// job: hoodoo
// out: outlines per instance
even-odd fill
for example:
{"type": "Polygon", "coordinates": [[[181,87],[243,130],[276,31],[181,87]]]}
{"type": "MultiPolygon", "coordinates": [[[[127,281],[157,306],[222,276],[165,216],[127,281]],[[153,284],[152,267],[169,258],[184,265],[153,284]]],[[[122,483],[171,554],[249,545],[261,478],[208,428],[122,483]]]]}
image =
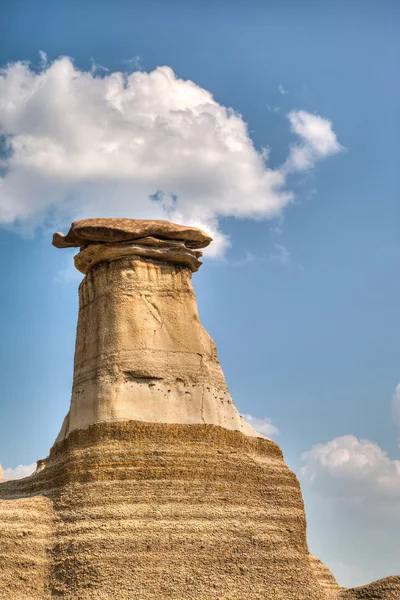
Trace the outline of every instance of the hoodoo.
{"type": "Polygon", "coordinates": [[[200,265],[201,251],[212,240],[201,230],[167,222],[123,219],[90,219],[73,223],[66,236],[56,233],[52,242],[57,248],[78,247],[74,265],[86,275],[79,288],[79,309],[71,405],[48,459],[39,462],[37,472],[28,478],[0,483],[0,600],[45,600],[56,597],[71,600],[159,600],[164,597],[176,600],[330,600],[361,599],[394,600],[400,597],[400,578],[394,577],[354,590],[342,590],[326,567],[308,553],[304,508],[298,480],[285,464],[276,443],[257,434],[238,412],[230,396],[212,340],[200,324],[191,278],[200,265]]]}
{"type": "Polygon", "coordinates": [[[135,221],[127,219],[90,219],[73,224],[66,237],[56,233],[52,243],[58,247],[76,245],[82,248],[75,258],[75,266],[86,275],[79,289],[80,303],[76,344],[74,377],[71,406],[58,439],[60,441],[73,431],[92,424],[135,420],[156,423],[217,425],[253,436],[258,435],[239,414],[229,394],[213,342],[200,323],[191,277],[200,265],[201,248],[209,244],[210,238],[200,230],[161,221],[135,221]]]}

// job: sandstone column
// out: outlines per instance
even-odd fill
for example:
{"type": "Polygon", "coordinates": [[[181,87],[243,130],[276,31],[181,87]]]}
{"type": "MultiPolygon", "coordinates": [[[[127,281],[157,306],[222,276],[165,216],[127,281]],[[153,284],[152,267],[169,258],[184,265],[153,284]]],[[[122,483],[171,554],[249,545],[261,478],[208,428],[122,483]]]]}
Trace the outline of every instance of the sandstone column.
{"type": "Polygon", "coordinates": [[[61,441],[74,430],[97,423],[135,420],[158,423],[193,424],[214,424],[253,436],[258,435],[239,414],[230,396],[217,356],[215,345],[200,323],[195,295],[192,285],[192,274],[200,265],[198,248],[208,245],[211,239],[200,230],[161,221],[144,221],[125,219],[89,219],[73,223],[68,235],[55,234],[53,244],[58,247],[77,246],[82,249],[75,257],[75,266],[86,275],[79,288],[79,310],[71,406],[57,441],[61,441]]]}

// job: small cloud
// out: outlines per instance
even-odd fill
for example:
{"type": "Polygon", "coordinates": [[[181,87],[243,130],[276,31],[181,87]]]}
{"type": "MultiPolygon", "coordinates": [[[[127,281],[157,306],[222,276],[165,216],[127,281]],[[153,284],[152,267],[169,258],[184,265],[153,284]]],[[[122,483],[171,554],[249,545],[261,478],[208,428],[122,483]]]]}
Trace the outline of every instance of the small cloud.
{"type": "Polygon", "coordinates": [[[278,88],[278,92],[282,95],[287,95],[289,93],[284,87],[282,84],[279,84],[278,88]]]}
{"type": "MultiPolygon", "coordinates": [[[[341,585],[347,587],[354,587],[385,576],[396,570],[400,559],[399,535],[400,525],[399,503],[400,499],[400,460],[392,459],[381,446],[367,439],[360,439],[353,435],[344,435],[316,445],[300,456],[304,464],[300,471],[302,483],[319,496],[319,506],[325,514],[323,524],[318,518],[312,529],[318,523],[318,534],[328,536],[333,534],[343,542],[338,550],[337,559],[330,561],[327,553],[325,561],[341,585]]],[[[394,394],[392,407],[396,417],[400,385],[394,394]]],[[[315,508],[318,513],[317,497],[314,497],[315,508]]]]}
{"type": "Polygon", "coordinates": [[[40,69],[44,69],[47,67],[48,63],[48,58],[47,53],[42,50],[39,50],[40,63],[39,64],[40,69]]]}
{"type": "Polygon", "coordinates": [[[271,149],[270,148],[269,146],[266,146],[261,148],[261,155],[264,161],[267,162],[269,158],[271,149]]]}
{"type": "Polygon", "coordinates": [[[280,111],[282,109],[279,107],[272,107],[271,105],[267,104],[265,104],[265,107],[268,111],[276,113],[280,111]]]}
{"type": "Polygon", "coordinates": [[[243,414],[242,417],[259,433],[264,435],[268,437],[279,434],[279,430],[273,425],[270,419],[266,418],[257,418],[250,414],[243,414]]]}
{"type": "Polygon", "coordinates": [[[276,252],[272,253],[270,257],[272,261],[273,261],[280,264],[280,265],[285,266],[289,264],[291,259],[291,257],[290,253],[284,245],[275,243],[274,245],[275,251],[276,252]]]}
{"type": "Polygon", "coordinates": [[[20,465],[14,468],[8,468],[4,469],[4,475],[6,479],[18,479],[30,476],[36,469],[36,462],[29,465],[20,465]]]}
{"type": "Polygon", "coordinates": [[[333,439],[326,443],[313,446],[310,451],[302,453],[301,457],[305,464],[301,470],[301,475],[320,492],[324,495],[340,497],[347,502],[364,502],[381,500],[398,502],[400,498],[400,460],[391,460],[387,454],[379,445],[368,440],[359,439],[353,435],[345,435],[333,439]]]}
{"type": "Polygon", "coordinates": [[[141,56],[137,55],[129,59],[124,59],[123,62],[129,65],[130,68],[135,70],[140,71],[143,69],[143,59],[141,56]]]}
{"type": "Polygon", "coordinates": [[[94,75],[100,72],[102,72],[109,73],[110,71],[108,68],[95,61],[95,59],[91,58],[90,60],[91,64],[91,68],[90,71],[92,75],[94,75]]]}
{"type": "Polygon", "coordinates": [[[301,138],[302,144],[297,144],[292,146],[288,158],[284,167],[285,172],[306,170],[314,167],[316,162],[344,150],[338,141],[336,135],[333,130],[331,121],[318,115],[309,113],[303,110],[293,110],[287,116],[293,132],[301,138]]]}

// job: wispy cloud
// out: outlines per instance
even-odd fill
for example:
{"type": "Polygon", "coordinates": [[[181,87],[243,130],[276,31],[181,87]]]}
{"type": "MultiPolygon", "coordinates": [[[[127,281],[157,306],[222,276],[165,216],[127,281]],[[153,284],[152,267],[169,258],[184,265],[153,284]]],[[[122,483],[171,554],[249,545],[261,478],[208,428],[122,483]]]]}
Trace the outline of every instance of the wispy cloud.
{"type": "Polygon", "coordinates": [[[278,88],[278,92],[282,95],[287,95],[289,93],[284,87],[282,84],[279,84],[278,88]]]}
{"type": "Polygon", "coordinates": [[[231,259],[224,261],[226,265],[227,264],[234,267],[240,267],[253,263],[258,262],[262,262],[266,259],[264,257],[255,255],[255,254],[249,251],[245,251],[245,255],[243,258],[235,259],[231,259]]]}
{"type": "Polygon", "coordinates": [[[8,468],[4,469],[4,475],[6,479],[18,479],[22,478],[27,477],[33,473],[36,469],[36,463],[33,463],[29,465],[19,465],[14,468],[8,468]]]}
{"type": "Polygon", "coordinates": [[[41,69],[45,69],[47,67],[48,63],[48,58],[47,54],[43,50],[39,50],[40,63],[40,67],[41,69]]]}
{"type": "Polygon", "coordinates": [[[111,71],[106,67],[97,62],[94,58],[89,59],[91,63],[91,67],[90,71],[92,75],[95,75],[101,73],[101,72],[108,73],[111,71]]]}
{"type": "Polygon", "coordinates": [[[129,65],[129,67],[133,70],[139,71],[143,70],[143,59],[139,54],[128,59],[124,59],[123,61],[124,63],[129,65]]]}
{"type": "Polygon", "coordinates": [[[281,108],[282,107],[274,107],[268,104],[265,104],[265,108],[270,112],[272,112],[276,113],[280,112],[281,108]]]}
{"type": "Polygon", "coordinates": [[[261,418],[255,417],[250,414],[242,414],[243,418],[258,432],[268,437],[279,434],[279,430],[274,426],[269,418],[261,418]]]}
{"type": "Polygon", "coordinates": [[[291,256],[290,253],[284,245],[282,244],[275,243],[274,246],[274,251],[271,255],[270,257],[272,261],[277,263],[283,266],[285,266],[289,264],[291,260],[291,256]]]}

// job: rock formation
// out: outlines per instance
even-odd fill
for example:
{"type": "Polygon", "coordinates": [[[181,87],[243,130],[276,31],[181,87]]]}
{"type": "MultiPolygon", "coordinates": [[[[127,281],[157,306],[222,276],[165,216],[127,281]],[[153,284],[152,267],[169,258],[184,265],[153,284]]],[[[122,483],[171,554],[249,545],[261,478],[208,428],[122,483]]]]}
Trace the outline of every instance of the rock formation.
{"type": "Polygon", "coordinates": [[[71,407],[57,441],[63,440],[74,430],[96,423],[134,420],[178,424],[211,424],[241,431],[247,435],[257,435],[250,425],[240,416],[229,394],[212,339],[200,324],[196,301],[191,281],[192,271],[198,270],[201,253],[195,248],[204,247],[211,239],[199,230],[161,221],[135,221],[124,219],[91,219],[73,224],[67,236],[55,234],[53,242],[58,248],[74,244],[82,247],[75,259],[76,267],[86,274],[79,291],[79,310],[71,407]]]}
{"type": "Polygon", "coordinates": [[[284,463],[281,451],[275,442],[258,435],[239,414],[231,398],[211,339],[200,324],[191,278],[200,265],[201,249],[212,240],[202,231],[162,221],[136,221],[124,219],[90,219],[74,223],[66,236],[55,234],[53,242],[56,247],[80,247],[74,263],[86,275],[79,288],[79,310],[71,407],[51,452],[31,477],[0,484],[0,600],[43,600],[56,597],[71,600],[159,600],[164,597],[176,600],[313,600],[374,598],[384,600],[398,598],[400,578],[391,578],[354,590],[341,590],[328,569],[308,553],[303,502],[297,479],[284,463]]]}

